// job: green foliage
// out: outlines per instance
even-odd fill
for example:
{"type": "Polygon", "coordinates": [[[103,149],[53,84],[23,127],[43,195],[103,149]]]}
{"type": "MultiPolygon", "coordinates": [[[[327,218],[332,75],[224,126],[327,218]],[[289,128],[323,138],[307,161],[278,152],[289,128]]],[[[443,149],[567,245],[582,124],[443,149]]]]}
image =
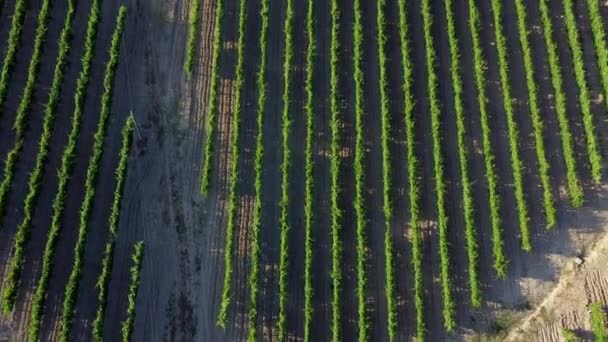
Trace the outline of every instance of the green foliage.
{"type": "Polygon", "coordinates": [[[289,206],[289,171],[291,164],[291,151],[289,146],[291,131],[291,119],[289,109],[292,77],[291,76],[293,52],[293,0],[287,0],[284,25],[285,42],[285,47],[283,67],[283,79],[284,83],[283,87],[282,140],[283,158],[281,166],[281,196],[279,204],[280,214],[280,245],[279,268],[279,304],[278,335],[279,341],[285,341],[287,338],[286,331],[287,315],[287,291],[288,253],[288,239],[290,227],[288,214],[289,206]]]}
{"type": "Polygon", "coordinates": [[[597,58],[597,62],[600,73],[601,80],[604,92],[604,102],[608,109],[608,46],[605,34],[603,20],[600,11],[600,0],[587,0],[587,4],[590,22],[594,40],[595,52],[597,58]]]}
{"type": "MultiPolygon", "coordinates": [[[[100,0],[93,0],[88,19],[82,60],[82,67],[77,80],[74,101],[74,111],[72,117],[72,126],[68,138],[68,142],[62,155],[61,164],[58,174],[59,185],[53,203],[53,214],[42,261],[41,272],[32,301],[32,305],[28,330],[29,341],[39,341],[45,300],[53,265],[52,261],[61,227],[61,222],[65,199],[67,194],[67,187],[71,174],[81,121],[86,91],[89,81],[95,42],[100,16],[100,0]]],[[[118,50],[112,53],[117,54],[118,50]]]]}
{"type": "Polygon", "coordinates": [[[248,342],[257,342],[257,336],[256,325],[258,316],[257,309],[259,288],[260,252],[260,238],[262,207],[262,183],[263,161],[263,127],[264,113],[266,101],[266,69],[267,41],[269,21],[268,15],[269,9],[269,0],[262,0],[261,4],[260,17],[261,28],[259,41],[260,51],[260,63],[257,75],[256,85],[258,90],[256,119],[257,117],[257,130],[254,169],[255,178],[254,187],[255,192],[252,225],[252,232],[251,273],[249,278],[250,296],[249,318],[250,322],[248,337],[248,342]]]}
{"type": "Polygon", "coordinates": [[[411,240],[412,246],[412,266],[414,273],[414,296],[416,323],[416,336],[418,341],[424,341],[425,337],[424,310],[424,298],[422,260],[422,244],[419,221],[420,215],[420,187],[417,174],[418,170],[418,162],[415,151],[416,142],[415,131],[415,122],[413,114],[414,105],[415,101],[413,95],[413,65],[410,58],[410,45],[408,29],[407,16],[406,0],[398,0],[399,14],[399,26],[401,49],[401,61],[404,82],[403,86],[405,131],[406,135],[408,185],[409,189],[411,240]]]}
{"type": "Polygon", "coordinates": [[[89,218],[93,205],[96,189],[96,180],[98,175],[107,125],[109,119],[115,74],[118,65],[119,51],[121,39],[124,28],[127,9],[122,5],[117,16],[115,29],[111,39],[110,55],[106,67],[103,84],[104,91],[101,100],[101,107],[99,119],[94,136],[94,141],[86,175],[85,186],[85,192],[80,211],[80,216],[77,240],[74,249],[74,260],[68,281],[66,285],[59,324],[59,341],[65,342],[69,340],[77,297],[80,277],[84,261],[84,254],[89,218]]]}
{"type": "Polygon", "coordinates": [[[197,39],[200,33],[201,4],[203,2],[200,0],[193,0],[192,5],[189,16],[189,30],[186,51],[186,55],[184,65],[185,72],[187,77],[190,78],[192,74],[196,55],[197,43],[197,39]]]}
{"type": "Polygon", "coordinates": [[[547,0],[539,0],[539,6],[541,14],[541,22],[543,30],[544,38],[547,49],[550,73],[555,95],[555,105],[560,133],[563,153],[566,169],[566,175],[569,193],[572,205],[579,208],[583,203],[583,192],[577,172],[576,167],[576,161],[574,151],[574,143],[569,124],[568,115],[566,111],[566,96],[564,91],[562,71],[558,53],[558,48],[553,37],[553,30],[547,0]]]}
{"type": "Polygon", "coordinates": [[[210,79],[210,85],[209,106],[207,114],[207,120],[206,135],[204,149],[203,166],[201,176],[201,192],[204,196],[208,193],[211,179],[211,171],[213,159],[215,133],[216,127],[216,120],[218,108],[220,79],[220,66],[219,61],[221,49],[222,33],[222,27],[224,11],[224,0],[219,0],[216,2],[213,38],[212,65],[210,79]]]}
{"type": "Polygon", "coordinates": [[[478,101],[482,134],[482,140],[485,170],[488,187],[489,202],[492,231],[492,237],[494,265],[493,266],[499,278],[503,278],[506,276],[507,262],[504,252],[504,246],[500,216],[500,200],[497,188],[498,183],[494,158],[494,154],[491,142],[491,130],[489,125],[490,119],[487,109],[487,102],[485,76],[485,62],[482,51],[480,36],[480,16],[474,0],[468,0],[469,14],[469,26],[472,38],[474,61],[474,70],[478,97],[478,101]]]}
{"type": "MultiPolygon", "coordinates": [[[[28,181],[28,192],[24,200],[23,217],[17,228],[13,250],[13,255],[5,275],[5,287],[3,293],[3,311],[7,313],[12,311],[16,298],[21,273],[24,262],[26,245],[29,240],[31,224],[35,207],[35,203],[39,193],[39,189],[44,171],[44,166],[49,148],[52,132],[56,109],[60,97],[64,68],[68,52],[70,48],[70,33],[75,11],[75,0],[68,1],[68,7],[64,24],[58,43],[59,50],[55,66],[53,79],[47,103],[44,110],[43,129],[39,142],[39,150],[36,156],[35,165],[28,181]]],[[[16,146],[19,145],[18,150],[20,150],[24,139],[19,139],[16,146]]],[[[9,177],[12,178],[12,170],[9,177]]],[[[12,153],[8,156],[13,158],[12,153]]]]}
{"type": "Polygon", "coordinates": [[[578,30],[572,0],[563,0],[564,15],[569,44],[572,57],[574,72],[579,92],[579,104],[583,118],[583,124],[586,138],[587,152],[590,164],[591,174],[592,179],[597,183],[601,182],[602,174],[602,159],[598,149],[598,144],[596,140],[594,118],[591,109],[591,104],[589,92],[585,74],[585,69],[582,49],[580,43],[578,30]]]}
{"type": "Polygon", "coordinates": [[[15,3],[15,9],[11,21],[11,25],[7,42],[7,45],[0,75],[0,107],[4,104],[10,76],[19,44],[22,31],[24,17],[25,17],[26,6],[27,0],[17,0],[15,3]]]}
{"type": "Polygon", "coordinates": [[[246,0],[240,0],[240,7],[238,29],[237,58],[235,90],[235,99],[233,113],[233,123],[231,161],[227,206],[227,218],[226,237],[224,255],[225,263],[224,280],[221,303],[217,323],[220,327],[225,328],[227,321],[228,310],[231,300],[230,294],[232,285],[233,261],[232,252],[234,241],[235,224],[238,206],[237,192],[239,177],[239,144],[240,138],[242,90],[244,74],[243,70],[244,60],[245,31],[246,11],[247,4],[246,0]]]}
{"type": "Polygon", "coordinates": [[[446,0],[445,3],[447,27],[450,48],[451,62],[451,71],[452,85],[454,92],[454,103],[456,116],[458,152],[460,167],[462,190],[463,212],[465,227],[465,232],[468,266],[468,277],[470,301],[472,306],[476,308],[480,307],[481,303],[481,295],[480,282],[478,272],[478,259],[479,255],[476,237],[476,233],[474,212],[473,193],[469,172],[468,157],[468,148],[466,142],[465,116],[463,102],[463,86],[460,71],[460,54],[454,19],[453,6],[452,0],[446,0]]]}
{"type": "Polygon", "coordinates": [[[314,127],[314,110],[313,106],[314,98],[313,86],[314,72],[315,37],[314,24],[314,0],[308,0],[306,20],[307,47],[306,51],[305,72],[305,102],[304,109],[306,124],[305,167],[305,189],[304,198],[305,220],[305,239],[304,292],[304,342],[308,342],[312,340],[311,335],[311,327],[313,319],[313,277],[312,273],[313,253],[313,239],[312,232],[314,217],[313,209],[314,169],[313,153],[314,127]]]}
{"type": "Polygon", "coordinates": [[[366,298],[365,293],[367,281],[365,266],[366,235],[365,231],[366,223],[366,218],[364,198],[365,194],[365,165],[364,126],[363,118],[364,114],[364,78],[362,61],[363,53],[363,22],[361,4],[361,0],[354,0],[353,46],[353,75],[355,83],[355,144],[354,157],[355,195],[354,204],[356,220],[357,281],[356,292],[358,303],[357,309],[358,313],[358,341],[365,342],[369,340],[369,330],[366,313],[366,298]]]}
{"type": "Polygon", "coordinates": [[[533,127],[536,154],[539,167],[540,178],[543,190],[543,205],[547,228],[553,228],[557,221],[555,204],[549,174],[550,165],[547,159],[543,137],[543,125],[538,104],[538,93],[534,76],[534,68],[527,28],[526,19],[526,8],[522,0],[515,0],[516,9],[518,22],[519,38],[522,51],[528,94],[531,119],[533,127]]]}
{"type": "MultiPolygon", "coordinates": [[[[50,11],[50,0],[43,1],[37,19],[37,26],[34,41],[33,53],[29,64],[26,83],[23,90],[17,110],[13,128],[15,131],[15,142],[12,149],[8,153],[4,168],[2,181],[0,183],[0,219],[4,214],[6,203],[11,187],[15,169],[17,163],[24,143],[23,139],[29,116],[29,109],[31,102],[38,73],[43,45],[46,39],[47,27],[50,11]]],[[[0,93],[0,100],[2,96],[0,93]]]]}
{"type": "Polygon", "coordinates": [[[340,148],[339,144],[340,138],[340,119],[339,80],[338,70],[340,42],[339,41],[339,26],[340,14],[337,0],[330,0],[330,7],[331,24],[330,33],[330,149],[330,207],[331,223],[330,227],[332,262],[331,270],[332,286],[332,299],[331,303],[332,311],[331,325],[332,337],[332,342],[338,342],[342,340],[340,326],[341,314],[340,299],[342,275],[341,272],[341,240],[340,242],[341,211],[339,206],[340,192],[340,148]]]}
{"type": "Polygon", "coordinates": [[[598,302],[593,302],[590,306],[591,322],[592,328],[595,338],[595,342],[604,342],[608,341],[608,331],[606,317],[602,303],[598,302]]]}
{"type": "Polygon", "coordinates": [[[454,303],[452,295],[452,287],[449,267],[450,263],[447,234],[448,224],[448,219],[445,207],[445,193],[444,172],[441,145],[441,115],[440,104],[437,93],[438,79],[435,72],[436,54],[433,43],[432,28],[432,17],[430,0],[423,0],[422,5],[422,13],[424,24],[424,33],[426,52],[426,63],[432,131],[433,149],[433,158],[435,185],[435,189],[437,198],[437,211],[438,215],[437,222],[439,237],[440,271],[440,277],[443,299],[443,307],[442,311],[444,326],[447,331],[453,331],[455,327],[454,308],[454,303]]]}
{"type": "Polygon", "coordinates": [[[140,280],[140,272],[142,267],[142,263],[144,255],[144,241],[140,241],[134,244],[132,259],[133,264],[130,269],[131,278],[128,295],[128,304],[126,312],[126,318],[121,324],[122,341],[127,342],[131,341],[131,336],[133,328],[136,311],[136,301],[140,280]]]}
{"type": "Polygon", "coordinates": [[[512,102],[511,89],[509,77],[509,70],[506,37],[505,39],[501,18],[502,12],[502,5],[501,0],[492,0],[494,31],[498,56],[500,79],[503,95],[503,100],[506,117],[508,132],[514,188],[521,235],[521,248],[528,253],[532,248],[530,238],[529,216],[523,188],[523,174],[522,176],[523,165],[518,144],[519,136],[517,124],[515,120],[515,114],[512,102]]]}
{"type": "Polygon", "coordinates": [[[110,281],[115,242],[117,235],[121,203],[125,184],[129,153],[132,141],[133,131],[135,122],[132,113],[128,118],[122,130],[122,145],[119,154],[120,158],[115,173],[116,179],[116,183],[111,210],[108,222],[109,230],[109,234],[102,262],[101,272],[96,285],[99,290],[98,297],[98,305],[95,318],[92,325],[92,332],[93,340],[99,342],[103,341],[103,327],[108,291],[108,285],[110,281]]]}
{"type": "Polygon", "coordinates": [[[561,333],[563,337],[566,342],[574,342],[579,341],[579,340],[575,333],[571,330],[567,328],[562,328],[561,333]]]}
{"type": "Polygon", "coordinates": [[[385,254],[385,267],[386,283],[385,290],[387,302],[387,310],[388,314],[387,325],[389,340],[394,341],[396,337],[397,327],[397,306],[395,290],[395,277],[393,243],[391,233],[392,205],[390,193],[392,189],[391,170],[391,163],[389,142],[391,129],[390,120],[388,90],[386,45],[387,37],[385,32],[386,24],[386,20],[384,12],[386,7],[386,0],[377,0],[377,43],[380,73],[379,78],[380,104],[381,132],[382,162],[383,196],[383,207],[385,222],[385,236],[384,240],[385,254]]]}

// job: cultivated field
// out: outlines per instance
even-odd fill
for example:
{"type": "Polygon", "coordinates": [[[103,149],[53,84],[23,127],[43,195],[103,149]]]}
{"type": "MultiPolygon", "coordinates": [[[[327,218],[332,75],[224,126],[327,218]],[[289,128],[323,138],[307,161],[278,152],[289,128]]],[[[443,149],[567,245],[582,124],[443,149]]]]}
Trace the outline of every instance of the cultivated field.
{"type": "Polygon", "coordinates": [[[255,341],[453,341],[469,340],[556,341],[569,336],[598,340],[608,321],[608,186],[605,166],[608,154],[607,56],[608,2],[597,0],[369,0],[148,0],[100,1],[0,0],[0,160],[0,259],[1,295],[0,338],[12,340],[255,341]]]}

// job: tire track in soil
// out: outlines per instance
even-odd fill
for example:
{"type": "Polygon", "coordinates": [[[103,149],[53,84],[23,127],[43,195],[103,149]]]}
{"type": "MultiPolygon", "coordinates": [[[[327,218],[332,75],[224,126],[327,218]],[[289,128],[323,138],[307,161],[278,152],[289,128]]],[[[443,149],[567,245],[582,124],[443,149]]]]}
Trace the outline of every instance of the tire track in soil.
{"type": "Polygon", "coordinates": [[[380,129],[379,71],[377,45],[377,8],[375,2],[362,1],[361,7],[364,20],[363,29],[363,41],[368,43],[369,48],[364,50],[362,61],[364,84],[364,114],[363,118],[365,151],[364,155],[365,165],[364,175],[366,191],[364,198],[364,203],[366,210],[367,226],[366,224],[368,254],[366,260],[366,269],[368,280],[366,292],[368,304],[368,321],[370,325],[369,336],[371,340],[384,341],[388,339],[388,333],[386,325],[388,315],[385,288],[386,279],[385,272],[384,236],[386,226],[383,209],[382,156],[380,140],[380,129]]]}
{"type": "MultiPolygon", "coordinates": [[[[128,173],[133,181],[127,181],[123,206],[123,228],[118,228],[131,233],[125,238],[119,238],[115,260],[127,261],[130,255],[133,237],[138,229],[143,230],[146,249],[138,302],[147,303],[145,308],[138,307],[134,333],[135,339],[141,334],[148,340],[158,340],[168,320],[179,320],[180,327],[190,336],[196,333],[193,314],[190,310],[192,300],[184,294],[182,278],[188,276],[187,261],[177,257],[185,257],[181,248],[179,254],[166,252],[177,250],[175,233],[184,227],[183,208],[178,204],[180,194],[190,195],[191,193],[178,188],[183,178],[176,179],[169,165],[178,165],[168,161],[169,156],[176,158],[184,157],[181,142],[184,136],[178,130],[177,117],[165,114],[174,114],[176,104],[171,96],[174,90],[181,91],[181,59],[176,46],[180,43],[178,21],[158,22],[158,12],[142,7],[141,2],[135,2],[137,16],[147,16],[147,20],[137,21],[134,30],[129,32],[128,40],[139,42],[138,37],[146,37],[143,47],[135,47],[132,53],[142,53],[129,58],[129,60],[144,60],[141,64],[130,62],[130,70],[135,69],[136,80],[131,80],[131,84],[145,83],[146,87],[136,87],[134,112],[138,123],[138,133],[145,138],[152,136],[157,139],[148,145],[148,152],[141,157],[133,158],[131,163],[135,165],[128,173]],[[168,36],[164,41],[170,42],[166,60],[162,60],[157,48],[152,46],[157,42],[156,38],[163,35],[168,36]],[[180,282],[178,318],[171,315],[170,307],[176,295],[174,291],[176,277],[180,282]],[[181,272],[173,278],[164,276],[166,272],[164,265],[181,272]],[[175,147],[177,151],[165,151],[166,146],[175,147]],[[158,184],[160,187],[149,187],[143,184],[158,184]],[[142,112],[147,112],[148,116],[144,120],[142,112]],[[148,196],[143,189],[153,192],[148,196]],[[161,161],[153,160],[156,154],[161,161]],[[164,309],[166,315],[158,315],[164,309]],[[155,23],[146,26],[146,21],[155,23]],[[158,32],[150,32],[157,27],[158,32]],[[142,69],[136,69],[140,65],[144,65],[142,69]],[[162,84],[157,79],[167,81],[162,84]],[[164,121],[160,123],[161,114],[164,121]],[[143,326],[143,331],[137,328],[143,326]]],[[[125,293],[128,282],[128,269],[123,266],[113,278],[118,280],[118,285],[110,284],[112,293],[125,293]],[[113,291],[112,286],[119,287],[113,291]]],[[[124,312],[123,300],[118,296],[109,298],[107,312],[108,317],[120,317],[124,312]]],[[[176,1],[172,8],[163,8],[169,17],[184,20],[185,4],[176,1]]],[[[106,335],[119,332],[119,322],[115,320],[106,325],[106,335]]],[[[187,168],[192,168],[191,163],[181,163],[187,168]]],[[[179,238],[182,242],[185,238],[180,234],[179,238]]],[[[157,3],[157,7],[165,6],[157,3]]],[[[163,337],[168,338],[165,331],[163,337]]]]}
{"type": "MultiPolygon", "coordinates": [[[[39,270],[52,212],[51,204],[55,195],[58,181],[55,170],[59,170],[61,154],[66,143],[71,116],[74,109],[73,98],[76,80],[80,67],[80,59],[83,48],[84,30],[76,31],[76,27],[85,27],[89,6],[78,6],[73,24],[71,44],[64,69],[64,75],[60,100],[57,104],[55,122],[41,184],[37,201],[38,205],[33,213],[33,218],[31,226],[32,231],[30,241],[27,246],[26,256],[21,278],[21,286],[15,312],[19,313],[19,317],[13,317],[12,325],[21,332],[20,338],[25,338],[25,330],[29,324],[31,305],[31,298],[39,276],[39,270]]],[[[37,128],[33,127],[42,122],[43,107],[48,101],[48,86],[44,85],[37,89],[30,112],[32,127],[26,134],[33,135],[25,140],[37,144],[41,127],[37,128]]],[[[9,219],[11,223],[7,228],[16,229],[17,224],[23,219],[23,199],[11,199],[10,203],[14,214],[9,219]]],[[[56,55],[44,53],[49,56],[48,60],[42,59],[41,67],[40,80],[44,80],[46,75],[52,79],[51,71],[42,72],[42,68],[54,68],[56,55]]],[[[65,9],[61,6],[53,6],[58,11],[64,12],[55,16],[59,22],[64,19],[65,9]]],[[[33,161],[23,171],[17,172],[16,176],[20,175],[29,176],[33,161]]],[[[14,241],[12,235],[9,240],[5,240],[7,245],[6,253],[11,250],[14,241]]],[[[46,42],[56,46],[58,37],[49,36],[46,42]]],[[[37,148],[28,155],[32,157],[39,152],[37,148]]],[[[0,277],[4,277],[4,262],[0,277]]],[[[23,179],[24,185],[29,180],[23,179]]],[[[29,156],[24,156],[23,161],[29,156]]]]}
{"type": "Polygon", "coordinates": [[[589,274],[585,278],[585,289],[589,303],[598,302],[603,303],[603,305],[608,305],[608,279],[601,274],[599,270],[596,270],[589,274]]]}

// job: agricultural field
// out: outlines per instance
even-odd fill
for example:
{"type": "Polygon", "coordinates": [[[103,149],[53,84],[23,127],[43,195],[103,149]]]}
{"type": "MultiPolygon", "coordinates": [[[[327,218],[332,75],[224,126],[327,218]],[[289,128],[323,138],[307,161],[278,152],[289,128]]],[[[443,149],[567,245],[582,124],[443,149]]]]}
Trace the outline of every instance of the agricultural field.
{"type": "Polygon", "coordinates": [[[608,2],[601,0],[328,0],[0,0],[0,340],[19,341],[513,341],[608,340],[608,73],[608,2]]]}

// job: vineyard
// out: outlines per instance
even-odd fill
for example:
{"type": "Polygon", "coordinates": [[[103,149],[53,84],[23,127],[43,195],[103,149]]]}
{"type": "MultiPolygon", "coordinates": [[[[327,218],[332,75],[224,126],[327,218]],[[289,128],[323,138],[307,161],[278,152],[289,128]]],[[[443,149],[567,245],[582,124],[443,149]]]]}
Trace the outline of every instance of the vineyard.
{"type": "Polygon", "coordinates": [[[0,0],[0,143],[0,340],[59,341],[330,341],[567,340],[608,338],[608,255],[604,246],[608,238],[608,186],[604,161],[608,152],[608,3],[598,0],[443,0],[329,0],[168,0],[50,1],[0,0]]]}
{"type": "Polygon", "coordinates": [[[468,331],[491,334],[491,318],[481,316],[489,302],[499,301],[506,308],[518,305],[513,293],[500,293],[525,277],[535,277],[542,264],[535,259],[553,249],[562,250],[568,231],[577,223],[577,210],[602,207],[596,196],[601,193],[603,141],[603,73],[593,73],[604,68],[606,8],[600,3],[512,1],[470,2],[407,1],[343,2],[335,0],[323,4],[314,1],[250,4],[246,1],[210,3],[208,20],[213,21],[205,46],[198,50],[209,59],[197,67],[209,89],[200,112],[203,126],[199,173],[203,208],[222,208],[221,202],[226,199],[225,211],[206,222],[225,222],[218,226],[225,272],[221,306],[207,309],[219,313],[219,335],[237,339],[244,333],[237,326],[245,323],[247,339],[352,340],[439,340],[468,331]],[[226,85],[216,79],[218,73],[226,75],[226,85]],[[234,50],[222,48],[233,41],[234,50]]]}
{"type": "Polygon", "coordinates": [[[0,20],[11,24],[1,31],[3,61],[0,82],[2,177],[0,181],[0,204],[3,266],[1,294],[3,314],[0,320],[0,336],[23,340],[72,340],[77,336],[100,340],[102,336],[120,336],[121,324],[104,318],[118,316],[132,326],[136,307],[134,290],[128,290],[129,282],[119,274],[133,272],[122,264],[131,258],[125,252],[138,237],[131,231],[127,236],[118,229],[129,231],[120,217],[121,203],[128,174],[132,138],[137,114],[127,115],[134,107],[121,93],[127,91],[124,55],[130,53],[123,44],[132,37],[127,35],[129,16],[127,7],[119,3],[106,3],[96,0],[86,4],[74,0],[37,2],[19,1],[2,1],[0,20]],[[81,324],[84,320],[92,321],[97,317],[95,328],[81,324]],[[125,300],[133,297],[128,307],[125,300]],[[119,309],[121,313],[105,313],[119,309]]]}

